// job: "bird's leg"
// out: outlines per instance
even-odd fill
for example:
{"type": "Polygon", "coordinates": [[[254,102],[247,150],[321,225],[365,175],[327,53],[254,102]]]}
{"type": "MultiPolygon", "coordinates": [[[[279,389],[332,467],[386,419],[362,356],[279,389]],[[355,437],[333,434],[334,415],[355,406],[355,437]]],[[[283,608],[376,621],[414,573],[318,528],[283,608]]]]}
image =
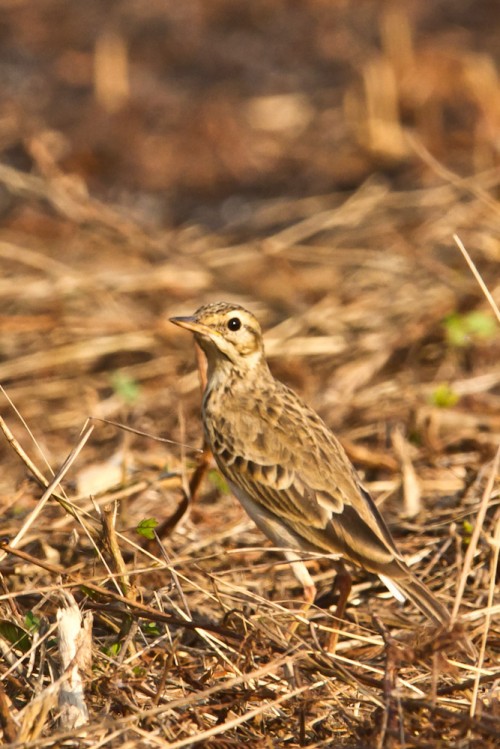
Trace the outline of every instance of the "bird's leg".
{"type": "Polygon", "coordinates": [[[291,551],[285,551],[285,557],[290,562],[294,575],[303,588],[304,594],[304,602],[297,617],[288,629],[288,636],[290,640],[299,624],[299,617],[306,615],[309,609],[314,602],[317,590],[310,574],[305,564],[301,559],[299,555],[291,551]]]}
{"type": "Polygon", "coordinates": [[[337,560],[337,571],[333,585],[333,589],[338,591],[338,601],[334,616],[336,621],[337,631],[331,633],[328,639],[326,651],[334,654],[337,644],[339,635],[339,630],[343,623],[346,605],[349,597],[352,585],[352,580],[351,576],[341,561],[337,560]]]}

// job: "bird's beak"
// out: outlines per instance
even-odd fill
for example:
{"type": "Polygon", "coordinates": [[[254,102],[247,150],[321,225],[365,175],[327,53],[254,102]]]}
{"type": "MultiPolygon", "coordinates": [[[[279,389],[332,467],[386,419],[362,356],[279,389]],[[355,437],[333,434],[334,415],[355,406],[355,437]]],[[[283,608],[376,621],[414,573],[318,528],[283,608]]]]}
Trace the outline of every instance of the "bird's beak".
{"type": "Polygon", "coordinates": [[[214,332],[209,327],[198,322],[194,316],[181,316],[179,317],[174,317],[170,318],[171,322],[194,333],[205,336],[212,336],[214,332]]]}

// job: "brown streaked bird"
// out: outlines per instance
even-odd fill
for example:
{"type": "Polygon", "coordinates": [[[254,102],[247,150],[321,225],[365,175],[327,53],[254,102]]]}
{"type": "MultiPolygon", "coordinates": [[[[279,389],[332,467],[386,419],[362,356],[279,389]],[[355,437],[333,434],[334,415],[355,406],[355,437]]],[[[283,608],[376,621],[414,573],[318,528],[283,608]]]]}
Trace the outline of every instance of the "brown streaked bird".
{"type": "Polygon", "coordinates": [[[315,587],[306,567],[300,560],[300,551],[313,552],[347,560],[378,576],[399,600],[410,599],[428,618],[441,625],[449,624],[449,615],[446,609],[408,567],[370,495],[362,484],[341,444],[318,415],[289,388],[274,378],[265,359],[261,328],[253,314],[236,304],[221,302],[203,305],[192,316],[171,318],[172,322],[192,332],[208,359],[207,382],[203,398],[202,413],[205,436],[220,470],[234,493],[255,523],[274,545],[283,549],[310,602],[315,596],[315,587]]]}

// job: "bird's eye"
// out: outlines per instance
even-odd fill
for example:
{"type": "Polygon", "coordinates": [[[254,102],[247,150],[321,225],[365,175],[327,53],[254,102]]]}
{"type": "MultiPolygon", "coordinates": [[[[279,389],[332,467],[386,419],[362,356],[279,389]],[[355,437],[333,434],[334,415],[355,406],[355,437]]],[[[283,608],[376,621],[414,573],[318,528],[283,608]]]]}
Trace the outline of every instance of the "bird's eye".
{"type": "Polygon", "coordinates": [[[236,331],[240,329],[241,327],[241,321],[238,317],[234,317],[230,319],[229,320],[227,324],[228,329],[232,331],[236,331]]]}

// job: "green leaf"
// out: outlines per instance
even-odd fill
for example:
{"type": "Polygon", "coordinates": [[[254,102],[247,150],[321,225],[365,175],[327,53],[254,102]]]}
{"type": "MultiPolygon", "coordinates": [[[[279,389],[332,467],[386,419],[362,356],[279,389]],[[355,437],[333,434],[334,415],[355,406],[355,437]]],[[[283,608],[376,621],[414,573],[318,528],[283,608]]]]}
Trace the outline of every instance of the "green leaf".
{"type": "Polygon", "coordinates": [[[136,380],[125,373],[120,371],[116,371],[111,376],[111,384],[115,393],[126,403],[130,405],[134,404],[137,400],[140,392],[140,388],[136,380]]]}
{"type": "Polygon", "coordinates": [[[38,616],[35,615],[32,611],[28,611],[25,617],[25,625],[28,631],[32,632],[38,630],[40,626],[41,620],[38,616]]]}
{"type": "Polygon", "coordinates": [[[148,539],[154,539],[155,535],[153,530],[160,524],[157,520],[153,518],[148,518],[143,520],[136,526],[136,532],[140,535],[148,539]]]}
{"type": "Polygon", "coordinates": [[[454,313],[446,317],[443,321],[447,343],[452,347],[466,347],[478,340],[486,340],[493,337],[497,331],[497,325],[495,320],[491,314],[477,310],[464,314],[454,313]]]}
{"type": "Polygon", "coordinates": [[[497,330],[497,325],[495,320],[492,315],[481,311],[471,311],[467,317],[467,326],[470,333],[478,338],[486,339],[493,338],[497,330]]]}
{"type": "Polygon", "coordinates": [[[148,622],[145,622],[142,627],[143,632],[148,635],[155,636],[159,636],[161,633],[158,626],[157,622],[152,621],[148,622]]]}
{"type": "Polygon", "coordinates": [[[85,595],[90,599],[94,601],[99,601],[101,597],[99,593],[96,591],[82,584],[80,587],[81,592],[85,595]]]}
{"type": "Polygon", "coordinates": [[[462,316],[457,313],[453,313],[445,318],[443,324],[448,345],[455,347],[462,347],[467,345],[467,334],[462,316]]]}
{"type": "Polygon", "coordinates": [[[107,648],[105,648],[105,653],[110,656],[113,657],[117,656],[120,652],[121,651],[122,643],[118,641],[117,641],[107,648]]]}
{"type": "Polygon", "coordinates": [[[430,399],[432,404],[440,408],[450,408],[456,405],[459,400],[458,394],[454,392],[450,386],[446,384],[440,384],[435,389],[431,395],[430,399]]]}
{"type": "Polygon", "coordinates": [[[228,485],[225,479],[217,469],[213,469],[208,472],[208,478],[211,483],[223,494],[229,494],[230,492],[228,485]]]}
{"type": "Polygon", "coordinates": [[[473,530],[473,526],[471,522],[465,519],[462,524],[463,536],[462,540],[465,545],[469,545],[471,540],[473,530]]]}
{"type": "Polygon", "coordinates": [[[473,530],[473,526],[471,522],[467,520],[463,520],[463,525],[464,533],[467,535],[472,535],[473,530]]]}
{"type": "Polygon", "coordinates": [[[31,645],[31,639],[28,633],[23,629],[9,620],[2,619],[0,622],[0,635],[17,649],[24,653],[30,649],[31,645]]]}

